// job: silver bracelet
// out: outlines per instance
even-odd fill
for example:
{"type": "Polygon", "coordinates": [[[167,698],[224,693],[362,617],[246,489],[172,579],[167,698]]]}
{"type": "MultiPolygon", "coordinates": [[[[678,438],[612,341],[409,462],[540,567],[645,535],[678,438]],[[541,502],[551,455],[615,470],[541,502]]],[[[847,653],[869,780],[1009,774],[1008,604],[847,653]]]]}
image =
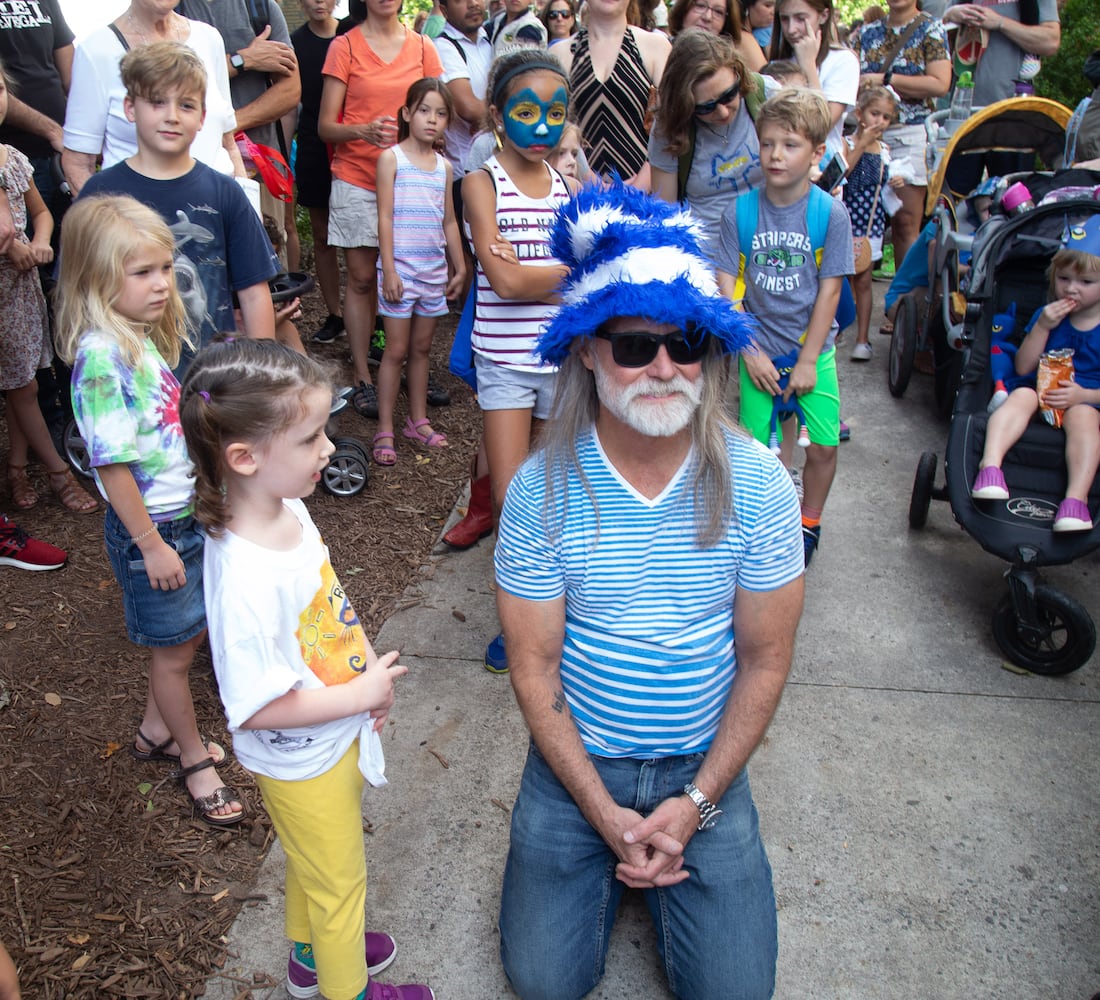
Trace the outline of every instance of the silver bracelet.
{"type": "Polygon", "coordinates": [[[134,544],[152,535],[158,531],[158,525],[154,522],[150,528],[136,536],[133,536],[131,540],[134,544]]]}

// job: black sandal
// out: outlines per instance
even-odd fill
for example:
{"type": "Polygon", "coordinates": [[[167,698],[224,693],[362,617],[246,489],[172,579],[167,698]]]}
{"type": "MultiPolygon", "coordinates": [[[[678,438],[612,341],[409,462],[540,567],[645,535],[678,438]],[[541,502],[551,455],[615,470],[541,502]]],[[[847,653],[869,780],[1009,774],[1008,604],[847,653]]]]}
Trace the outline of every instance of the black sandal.
{"type": "Polygon", "coordinates": [[[176,771],[174,775],[190,798],[201,819],[209,825],[222,827],[234,825],[240,822],[245,816],[244,803],[236,791],[229,786],[223,785],[208,795],[198,797],[192,794],[186,784],[186,778],[202,770],[216,766],[214,760],[208,757],[194,765],[176,771]],[[214,810],[235,802],[241,804],[241,809],[227,816],[214,815],[214,810]]]}
{"type": "MultiPolygon", "coordinates": [[[[149,747],[148,751],[141,750],[132,742],[129,753],[137,760],[148,763],[171,763],[178,769],[181,765],[181,760],[179,756],[164,752],[166,748],[175,742],[174,737],[170,736],[162,743],[156,744],[150,739],[138,728],[136,737],[149,747]]],[[[226,759],[227,755],[225,749],[215,741],[209,740],[204,736],[200,736],[204,746],[210,754],[215,766],[221,765],[226,759]]]]}
{"type": "Polygon", "coordinates": [[[355,411],[361,416],[377,420],[378,414],[378,401],[375,386],[366,382],[360,381],[359,385],[354,389],[349,398],[349,402],[355,411]]]}

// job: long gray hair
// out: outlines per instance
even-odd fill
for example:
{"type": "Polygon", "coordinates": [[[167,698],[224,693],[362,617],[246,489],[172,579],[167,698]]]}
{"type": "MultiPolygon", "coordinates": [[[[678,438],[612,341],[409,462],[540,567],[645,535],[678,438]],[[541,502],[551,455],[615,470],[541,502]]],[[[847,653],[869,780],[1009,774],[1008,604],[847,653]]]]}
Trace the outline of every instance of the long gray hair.
{"type": "MultiPolygon", "coordinates": [[[[725,536],[733,516],[733,480],[727,441],[727,434],[743,435],[728,413],[725,402],[728,379],[728,355],[723,354],[712,337],[709,349],[702,362],[702,395],[691,422],[692,441],[697,453],[691,487],[694,508],[697,546],[702,549],[714,546],[725,536]]],[[[596,423],[600,406],[594,375],[580,359],[576,341],[568,356],[562,363],[557,376],[552,414],[541,433],[535,450],[544,457],[547,500],[544,511],[546,529],[551,537],[559,537],[567,517],[567,483],[569,474],[575,471],[594,506],[599,524],[599,507],[590,483],[579,462],[576,441],[596,423]],[[562,507],[557,524],[550,520],[559,493],[562,507]]]]}

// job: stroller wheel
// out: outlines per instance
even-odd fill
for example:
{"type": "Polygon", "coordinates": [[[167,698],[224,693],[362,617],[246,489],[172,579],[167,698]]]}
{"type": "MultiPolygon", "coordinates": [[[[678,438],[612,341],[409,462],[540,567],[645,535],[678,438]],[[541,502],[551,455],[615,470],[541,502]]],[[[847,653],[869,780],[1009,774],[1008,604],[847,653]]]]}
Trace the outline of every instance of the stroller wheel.
{"type": "Polygon", "coordinates": [[[321,480],[322,489],[331,495],[342,497],[354,496],[361,492],[367,485],[369,470],[369,457],[361,445],[353,438],[339,438],[334,441],[335,450],[329,460],[329,464],[322,473],[321,480]]]}
{"type": "Polygon", "coordinates": [[[91,477],[90,457],[87,446],[80,433],[75,420],[71,419],[65,425],[63,436],[63,443],[65,456],[74,470],[82,476],[87,478],[91,477]]]}
{"type": "Polygon", "coordinates": [[[1092,656],[1096,641],[1095,627],[1087,611],[1076,601],[1054,587],[1040,583],[1035,586],[1034,595],[1036,625],[1027,624],[1017,613],[1011,595],[1005,597],[995,610],[992,621],[993,635],[1000,648],[1012,662],[1037,674],[1052,676],[1068,673],[1081,667],[1092,656]]]}
{"type": "Polygon", "coordinates": [[[919,461],[913,485],[909,513],[909,526],[914,529],[922,529],[926,524],[934,489],[934,480],[937,464],[937,455],[932,452],[924,452],[919,461]]]}
{"type": "Polygon", "coordinates": [[[917,343],[920,332],[920,321],[918,304],[913,294],[907,294],[899,301],[889,348],[888,369],[888,384],[891,395],[899,399],[906,390],[912,374],[917,343]]]}

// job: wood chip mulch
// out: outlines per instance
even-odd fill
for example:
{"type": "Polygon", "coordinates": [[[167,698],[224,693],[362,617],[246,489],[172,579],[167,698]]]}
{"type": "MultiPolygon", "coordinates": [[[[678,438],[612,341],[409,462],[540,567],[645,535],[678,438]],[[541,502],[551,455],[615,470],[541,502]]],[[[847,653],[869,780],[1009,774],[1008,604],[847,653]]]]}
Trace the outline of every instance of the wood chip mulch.
{"type": "MultiPolygon", "coordinates": [[[[117,589],[102,549],[102,514],[80,517],[64,511],[48,493],[42,466],[30,469],[44,499],[30,512],[16,512],[0,479],[0,507],[31,534],[67,549],[71,557],[62,571],[33,573],[0,566],[0,934],[17,964],[24,997],[45,1000],[112,997],[186,998],[201,995],[204,983],[227,963],[225,934],[252,890],[256,872],[273,839],[269,821],[250,776],[231,758],[219,771],[247,800],[249,816],[234,829],[215,829],[194,818],[187,798],[170,777],[171,767],[138,762],[128,754],[145,698],[145,656],[126,640],[117,589]]],[[[372,465],[369,486],[357,497],[340,499],[319,493],[307,502],[332,552],[332,562],[371,637],[419,574],[463,485],[481,427],[473,394],[445,370],[454,320],[444,320],[433,349],[433,374],[452,391],[452,406],[431,411],[435,427],[449,436],[450,448],[428,451],[397,435],[398,465],[388,470],[372,465]]],[[[201,732],[231,747],[205,647],[192,671],[192,688],[201,732]]],[[[368,449],[376,424],[348,411],[340,417],[340,434],[355,437],[368,449]]],[[[316,292],[305,303],[302,334],[320,328],[325,316],[316,292]]],[[[349,372],[346,339],[314,349],[349,372]]],[[[266,995],[275,983],[241,983],[239,996],[266,995]]],[[[404,422],[404,396],[398,401],[397,427],[404,422]]]]}

